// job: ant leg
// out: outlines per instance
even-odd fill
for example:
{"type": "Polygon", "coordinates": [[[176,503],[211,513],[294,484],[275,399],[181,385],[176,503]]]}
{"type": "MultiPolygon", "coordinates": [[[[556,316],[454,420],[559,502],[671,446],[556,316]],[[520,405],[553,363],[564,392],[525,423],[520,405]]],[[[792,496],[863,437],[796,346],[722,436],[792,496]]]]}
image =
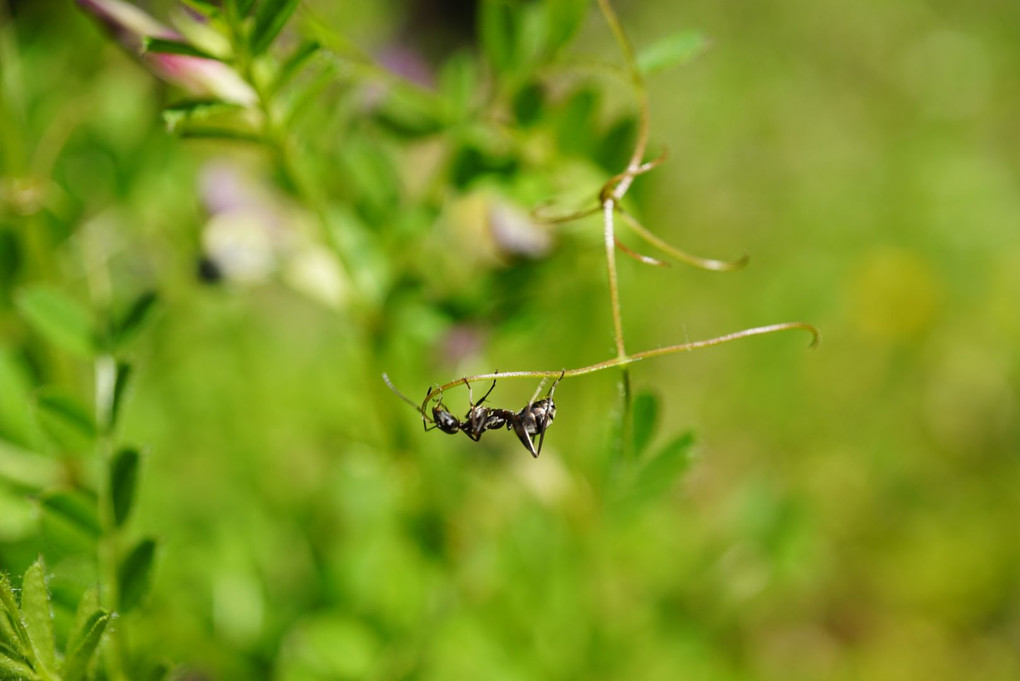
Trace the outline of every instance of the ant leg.
{"type": "Polygon", "coordinates": [[[533,440],[527,432],[525,425],[518,419],[513,424],[513,430],[521,442],[531,454],[534,458],[538,458],[540,449],[536,451],[533,440]]]}
{"type": "Polygon", "coordinates": [[[533,451],[533,455],[536,459],[540,455],[544,441],[546,429],[542,429],[541,434],[540,432],[537,451],[533,451]]]}
{"type": "Polygon", "coordinates": [[[529,401],[527,406],[530,406],[536,402],[539,395],[547,382],[547,378],[544,377],[539,384],[535,392],[532,397],[529,401]]]}
{"type": "Polygon", "coordinates": [[[489,389],[486,393],[481,399],[478,403],[471,403],[475,406],[482,404],[488,397],[491,393],[495,387],[496,383],[496,379],[494,379],[492,384],[489,389]]]}
{"type": "MultiPolygon", "coordinates": [[[[422,416],[424,431],[427,432],[438,427],[438,424],[432,421],[432,428],[428,426],[430,419],[428,419],[424,411],[421,411],[422,416]]],[[[438,387],[438,384],[431,384],[427,390],[426,394],[427,396],[432,393],[433,389],[438,387]]],[[[438,406],[442,407],[442,394],[440,393],[438,397],[438,406]]]]}
{"type": "Polygon", "coordinates": [[[554,382],[550,388],[547,398],[552,399],[555,389],[560,381],[561,381],[565,374],[565,368],[554,382]]]}

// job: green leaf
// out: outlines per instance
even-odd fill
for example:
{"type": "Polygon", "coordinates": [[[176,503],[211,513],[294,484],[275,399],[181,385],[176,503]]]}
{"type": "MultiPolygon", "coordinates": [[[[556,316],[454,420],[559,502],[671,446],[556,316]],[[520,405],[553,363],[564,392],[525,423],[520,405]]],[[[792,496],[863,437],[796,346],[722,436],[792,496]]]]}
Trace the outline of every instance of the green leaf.
{"type": "MultiPolygon", "coordinates": [[[[32,382],[24,361],[6,348],[0,345],[0,405],[0,438],[30,448],[37,444],[36,432],[32,420],[30,399],[32,382]]],[[[0,467],[2,467],[2,457],[0,457],[0,467]]]]}
{"type": "Polygon", "coordinates": [[[301,0],[263,0],[255,14],[255,25],[252,32],[250,46],[253,54],[258,55],[265,51],[272,43],[285,26],[301,0]]]}
{"type": "Polygon", "coordinates": [[[539,83],[530,83],[516,91],[511,105],[516,118],[520,126],[529,127],[539,122],[545,98],[545,92],[539,83]]]}
{"type": "Polygon", "coordinates": [[[208,0],[179,0],[188,8],[209,19],[216,19],[220,17],[220,11],[218,6],[208,0]]]}
{"type": "Polygon", "coordinates": [[[151,585],[156,546],[155,539],[147,538],[139,542],[129,554],[123,560],[118,571],[118,577],[121,612],[128,612],[138,605],[146,595],[151,585]]]}
{"type": "Polygon", "coordinates": [[[255,0],[231,0],[237,8],[238,14],[242,17],[247,16],[255,2],[255,0]]]}
{"type": "Polygon", "coordinates": [[[516,31],[516,19],[513,10],[505,0],[483,0],[479,12],[479,30],[480,40],[484,51],[495,72],[501,72],[507,70],[513,65],[515,57],[516,31]]]}
{"type": "Polygon", "coordinates": [[[98,506],[95,497],[79,490],[74,492],[55,492],[48,494],[41,499],[43,511],[73,526],[93,539],[97,539],[101,536],[102,532],[98,514],[98,506]]]}
{"type": "Polygon", "coordinates": [[[58,290],[42,285],[23,287],[15,296],[15,303],[24,319],[42,336],[62,349],[82,357],[90,358],[96,353],[96,340],[94,323],[89,311],[76,301],[58,290]]]}
{"type": "Polygon", "coordinates": [[[142,52],[147,53],[170,54],[182,55],[220,61],[219,58],[188,43],[179,41],[147,36],[142,40],[142,52]]]}
{"type": "Polygon", "coordinates": [[[116,323],[114,333],[114,342],[117,347],[121,346],[135,337],[149,319],[158,299],[156,292],[147,290],[135,299],[124,314],[116,323]]]}
{"type": "Polygon", "coordinates": [[[30,639],[23,620],[8,577],[5,573],[0,573],[0,616],[8,618],[9,628],[14,632],[14,638],[10,642],[23,655],[27,655],[31,647],[30,639]]]}
{"type": "Polygon", "coordinates": [[[286,85],[314,55],[321,50],[321,45],[318,41],[310,40],[304,40],[293,52],[282,65],[271,87],[271,91],[275,92],[286,85]]]}
{"type": "Polygon", "coordinates": [[[57,662],[53,624],[53,615],[48,588],[45,579],[45,565],[41,557],[25,572],[22,583],[21,608],[35,660],[45,669],[55,671],[57,662]]]}
{"type": "Polygon", "coordinates": [[[38,391],[36,397],[36,417],[41,428],[59,445],[73,452],[83,452],[91,448],[98,433],[97,426],[88,409],[73,398],[54,388],[43,388],[38,391]]]}
{"type": "Polygon", "coordinates": [[[639,69],[646,74],[687,63],[707,49],[711,42],[700,32],[687,30],[675,33],[642,49],[637,56],[637,61],[639,69]]]}
{"type": "Polygon", "coordinates": [[[638,471],[632,486],[632,494],[641,500],[649,500],[666,491],[689,466],[694,442],[693,432],[686,432],[673,440],[662,449],[659,454],[649,461],[638,471]]]}
{"type": "Polygon", "coordinates": [[[0,678],[10,678],[34,681],[39,678],[33,670],[23,662],[13,659],[0,652],[0,678]]]}
{"type": "Polygon", "coordinates": [[[566,44],[579,28],[587,13],[589,5],[589,0],[552,0],[545,3],[546,19],[546,34],[547,48],[550,52],[554,52],[566,44]]]}
{"type": "Polygon", "coordinates": [[[657,424],[659,412],[659,401],[652,393],[639,393],[634,400],[632,411],[633,424],[632,431],[633,455],[639,458],[650,442],[657,424]]]}
{"type": "Polygon", "coordinates": [[[60,480],[63,473],[63,469],[59,462],[39,454],[21,449],[0,441],[0,477],[13,487],[25,490],[42,490],[55,484],[60,480]]]}
{"type": "Polygon", "coordinates": [[[586,87],[573,92],[563,105],[556,121],[556,138],[560,148],[564,153],[571,154],[587,155],[595,145],[595,122],[597,111],[599,107],[599,94],[593,90],[586,87]]]}
{"type": "Polygon", "coordinates": [[[100,609],[99,589],[94,585],[86,589],[79,601],[76,610],[73,624],[70,630],[66,650],[71,651],[85,636],[92,625],[90,621],[100,609]]]}
{"type": "Polygon", "coordinates": [[[110,410],[108,415],[107,432],[112,432],[115,428],[118,421],[123,400],[132,370],[130,365],[124,362],[117,362],[116,369],[113,392],[111,398],[110,410]]]}
{"type": "Polygon", "coordinates": [[[469,53],[461,52],[452,56],[446,60],[439,75],[439,88],[444,97],[448,117],[451,122],[459,121],[469,117],[472,101],[478,90],[478,71],[476,61],[469,53]]]}
{"type": "Polygon", "coordinates": [[[115,523],[118,527],[124,524],[130,513],[134,502],[137,483],[140,457],[137,449],[125,448],[116,453],[110,467],[110,485],[115,523]]]}
{"type": "Polygon", "coordinates": [[[110,614],[102,610],[98,610],[90,616],[82,630],[69,641],[68,652],[61,675],[62,681],[84,681],[89,664],[100,643],[110,618],[110,614]]]}
{"type": "MultiPolygon", "coordinates": [[[[162,117],[168,132],[174,134],[185,132],[188,126],[198,124],[208,124],[214,121],[221,123],[229,123],[243,107],[239,104],[213,99],[203,99],[201,100],[187,100],[165,108],[162,113],[162,117]]],[[[141,296],[132,307],[130,311],[141,302],[149,307],[141,311],[147,316],[154,301],[157,295],[150,292],[141,296]],[[146,296],[151,296],[152,300],[146,300],[146,296]]]]}
{"type": "Polygon", "coordinates": [[[443,127],[441,116],[441,102],[432,97],[402,88],[392,88],[381,103],[376,115],[379,123],[396,135],[408,138],[417,138],[433,135],[441,131],[443,127]]]}
{"type": "Polygon", "coordinates": [[[225,128],[213,128],[192,128],[176,131],[182,138],[215,140],[219,141],[240,142],[256,144],[262,144],[263,138],[256,133],[240,130],[225,128]]]}

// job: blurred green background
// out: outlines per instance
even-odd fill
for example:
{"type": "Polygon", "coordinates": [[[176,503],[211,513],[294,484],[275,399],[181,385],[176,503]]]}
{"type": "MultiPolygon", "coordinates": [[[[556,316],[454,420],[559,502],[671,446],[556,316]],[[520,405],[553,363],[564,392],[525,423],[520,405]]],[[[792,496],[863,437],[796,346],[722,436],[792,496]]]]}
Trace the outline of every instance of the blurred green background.
{"type": "MultiPolygon", "coordinates": [[[[319,206],[303,205],[258,147],[168,136],[159,111],[176,97],[68,2],[7,2],[0,48],[3,84],[0,220],[0,433],[11,448],[41,450],[30,398],[43,383],[91,394],[91,367],[46,346],[19,317],[11,301],[23,285],[45,281],[87,301],[100,268],[116,304],[151,286],[162,299],[155,321],[131,346],[136,378],[123,415],[123,439],[144,448],[145,464],[133,527],[161,541],[154,588],[144,609],[123,619],[133,643],[208,679],[954,679],[1020,679],[1020,354],[1020,5],[1010,2],[619,2],[620,17],[638,49],[680,29],[698,29],[712,48],[688,65],[651,75],[652,150],[668,145],[671,161],[635,183],[634,204],[648,227],[672,243],[711,257],[751,256],[751,266],[734,274],[654,268],[619,259],[627,348],[636,351],[780,321],[807,321],[822,328],[824,343],[810,353],[799,335],[780,335],[634,364],[630,380],[660,405],[653,450],[689,429],[697,439],[682,476],[652,476],[646,488],[619,483],[633,464],[614,459],[610,444],[620,373],[609,371],[565,381],[557,390],[558,415],[537,461],[508,433],[488,433],[481,443],[420,430],[418,415],[385,390],[383,370],[409,395],[472,372],[579,367],[614,355],[598,220],[564,226],[535,257],[507,255],[494,243],[485,211],[505,200],[523,215],[542,200],[580,206],[623,163],[605,138],[571,137],[574,82],[554,86],[526,140],[527,162],[445,149],[442,136],[408,140],[365,122],[373,92],[341,70],[297,127],[324,195],[319,206]],[[277,219],[265,241],[322,210],[355,255],[338,285],[312,246],[262,278],[259,265],[209,285],[195,271],[217,246],[210,227],[217,190],[277,219]]],[[[375,55],[406,47],[424,70],[477,50],[470,3],[305,3],[321,24],[375,55]]],[[[19,575],[39,552],[47,557],[58,610],[70,607],[93,572],[72,541],[47,533],[32,493],[0,480],[0,569],[19,575]]],[[[569,55],[619,63],[619,52],[593,4],[569,55]]],[[[632,106],[626,88],[611,79],[594,81],[592,116],[603,133],[632,106]]],[[[506,408],[525,404],[534,382],[503,381],[490,400],[506,408]]],[[[71,480],[90,475],[87,461],[50,452],[71,480]]],[[[445,401],[459,415],[467,397],[456,390],[445,401]]],[[[171,3],[145,3],[163,21],[171,3]]]]}

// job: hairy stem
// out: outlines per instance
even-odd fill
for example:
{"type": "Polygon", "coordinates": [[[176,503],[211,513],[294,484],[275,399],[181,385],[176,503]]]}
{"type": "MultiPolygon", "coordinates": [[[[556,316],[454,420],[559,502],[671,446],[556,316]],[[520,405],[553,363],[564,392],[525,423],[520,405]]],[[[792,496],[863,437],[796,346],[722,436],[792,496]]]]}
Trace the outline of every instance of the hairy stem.
{"type": "Polygon", "coordinates": [[[643,351],[622,358],[618,357],[591,365],[574,369],[565,370],[493,372],[464,377],[431,389],[422,404],[422,412],[433,398],[445,391],[460,385],[466,385],[470,382],[492,379],[560,377],[567,378],[579,376],[616,367],[623,367],[647,359],[664,355],[695,350],[724,344],[745,338],[791,330],[807,330],[812,336],[810,347],[816,346],[820,340],[820,332],[813,325],[801,322],[788,322],[746,329],[721,336],[643,351]]]}

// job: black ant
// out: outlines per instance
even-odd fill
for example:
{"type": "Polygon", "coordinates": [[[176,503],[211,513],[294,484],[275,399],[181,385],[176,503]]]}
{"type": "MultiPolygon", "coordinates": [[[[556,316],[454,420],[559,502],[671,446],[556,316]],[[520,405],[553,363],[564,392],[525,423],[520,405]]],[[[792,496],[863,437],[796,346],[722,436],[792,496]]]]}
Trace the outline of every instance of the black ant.
{"type": "MultiPolygon", "coordinates": [[[[422,413],[422,419],[425,432],[438,428],[444,433],[455,434],[461,430],[462,426],[461,422],[446,409],[442,401],[442,396],[440,393],[436,405],[432,407],[432,426],[429,427],[427,418],[423,410],[422,413]]],[[[395,391],[397,390],[390,384],[391,389],[395,391]]],[[[398,391],[398,395],[403,396],[398,391]]],[[[428,391],[431,392],[431,386],[428,391]]]]}
{"type": "MultiPolygon", "coordinates": [[[[530,403],[515,415],[507,411],[506,427],[514,431],[521,442],[535,458],[539,456],[543,445],[545,432],[552,424],[556,411],[553,395],[556,387],[565,374],[564,370],[550,388],[546,397],[536,402],[537,390],[530,403]],[[535,434],[539,436],[538,449],[535,448],[533,438],[535,434]]],[[[538,390],[541,390],[541,383],[538,390]]]]}
{"type": "MultiPolygon", "coordinates": [[[[553,395],[556,387],[564,375],[564,370],[551,386],[545,398],[535,401],[542,385],[528,404],[517,413],[503,409],[481,406],[495,387],[496,379],[482,398],[477,402],[473,401],[470,383],[464,382],[468,386],[470,406],[463,422],[448,411],[442,401],[442,393],[437,397],[435,405],[431,407],[432,419],[428,419],[423,406],[418,406],[397,390],[384,373],[383,378],[391,390],[421,413],[425,432],[436,429],[448,434],[462,432],[477,443],[486,430],[512,429],[532,456],[537,458],[541,452],[545,433],[553,421],[556,411],[553,395]],[[537,434],[539,438],[537,450],[533,439],[537,434]]],[[[431,386],[427,394],[433,392],[431,386]]]]}
{"type": "Polygon", "coordinates": [[[504,427],[506,423],[506,416],[510,413],[505,410],[485,407],[481,406],[496,385],[496,379],[492,384],[487,392],[477,403],[473,401],[470,383],[464,382],[468,386],[470,407],[461,426],[461,430],[473,441],[480,441],[481,435],[487,430],[495,430],[504,427]]]}

